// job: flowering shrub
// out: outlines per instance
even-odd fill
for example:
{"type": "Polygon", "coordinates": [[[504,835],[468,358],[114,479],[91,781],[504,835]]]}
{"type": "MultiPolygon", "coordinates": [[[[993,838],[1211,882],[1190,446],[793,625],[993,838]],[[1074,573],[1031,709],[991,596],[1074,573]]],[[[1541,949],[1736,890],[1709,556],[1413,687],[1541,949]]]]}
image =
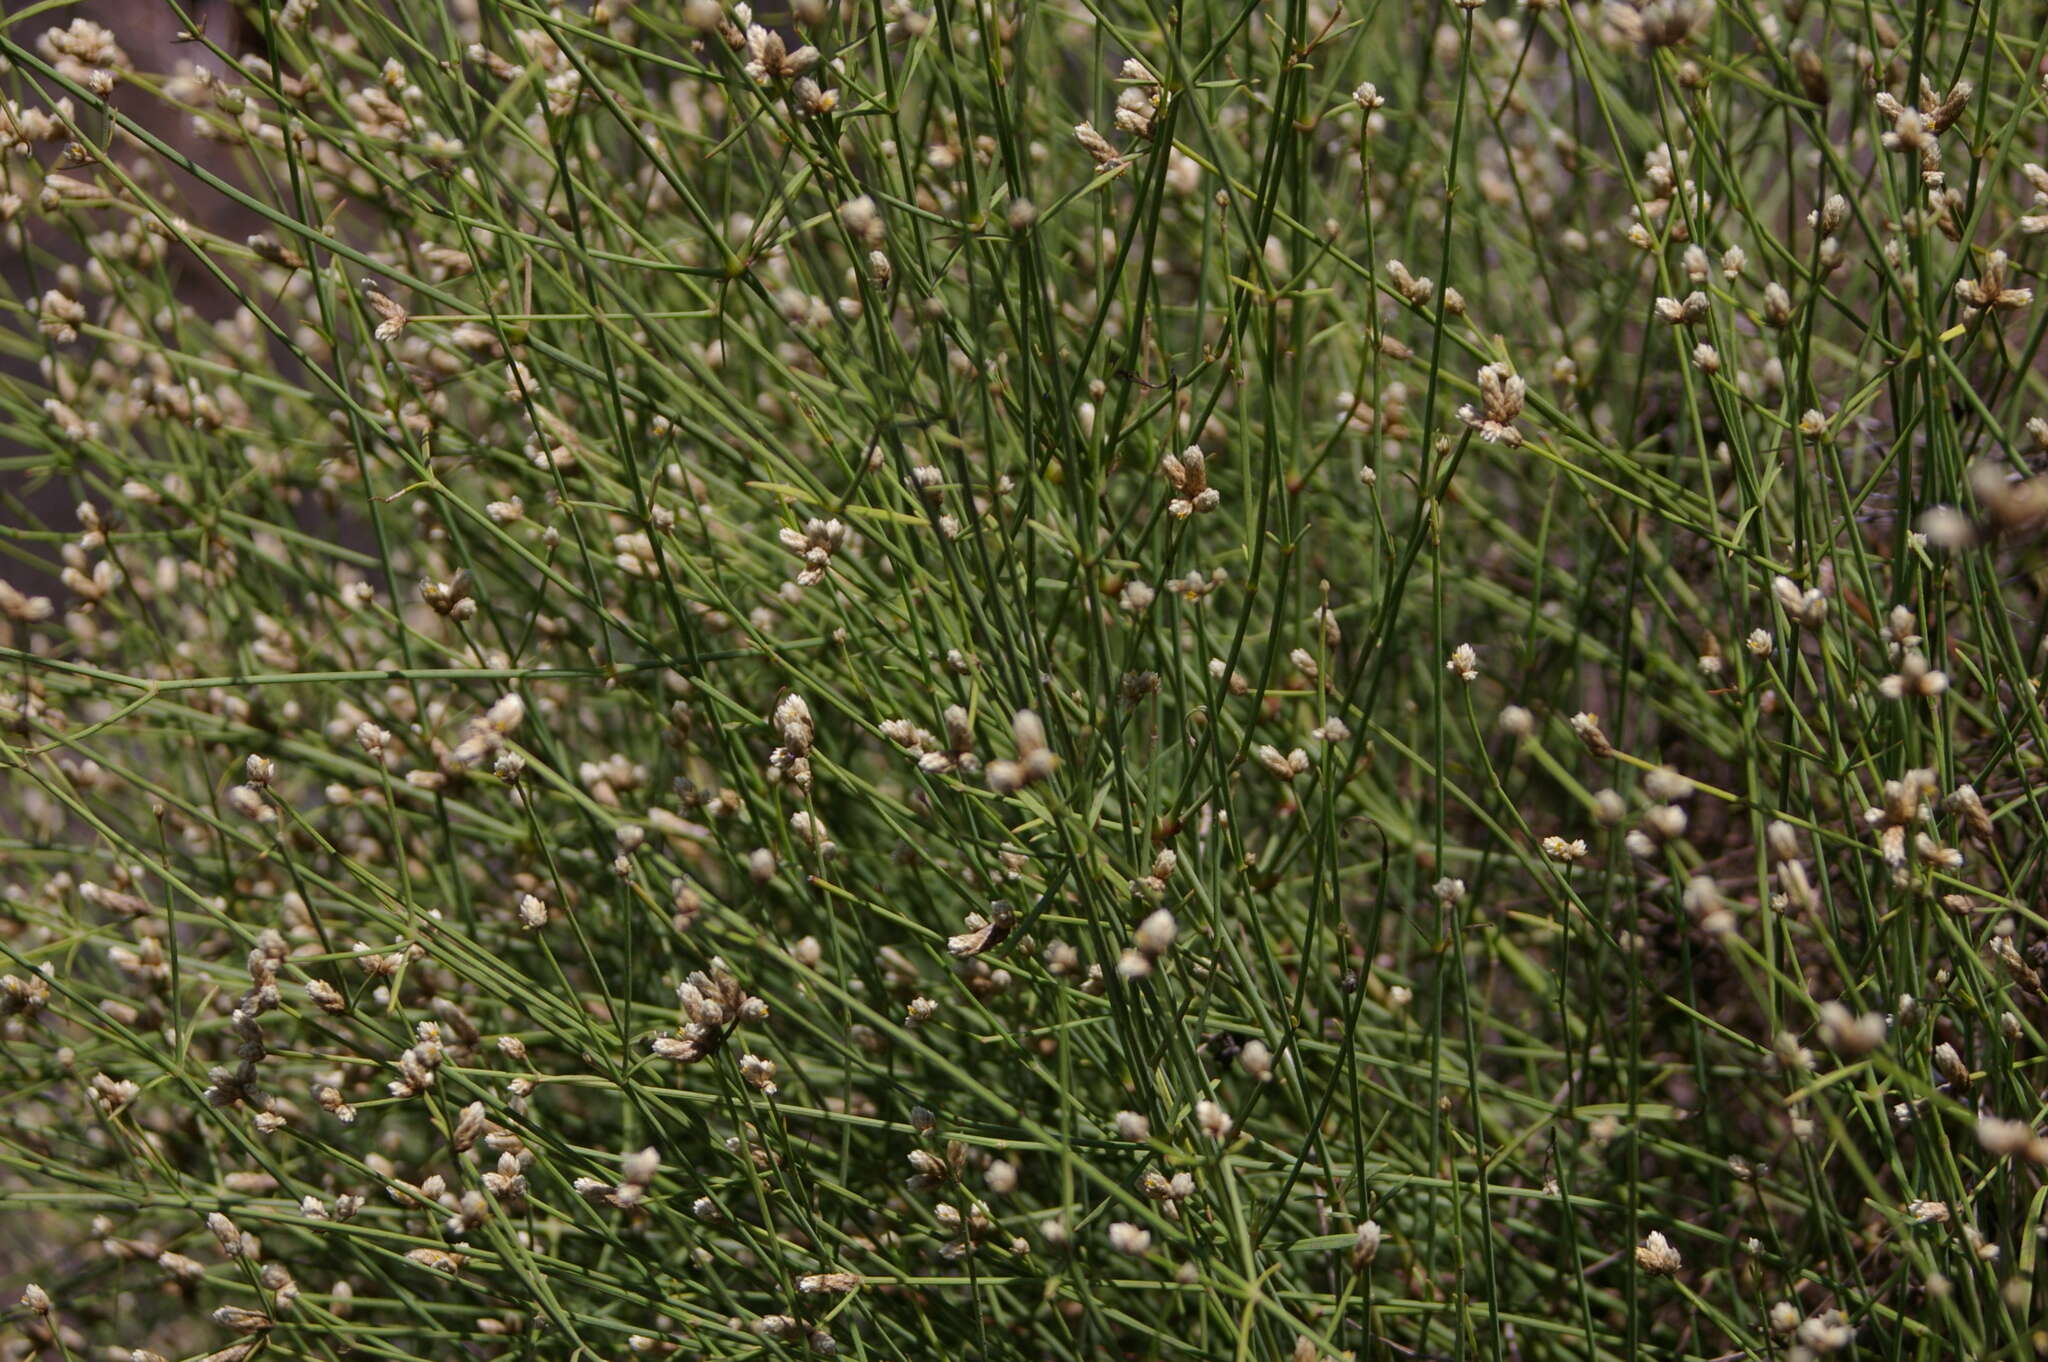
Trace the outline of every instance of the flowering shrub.
{"type": "Polygon", "coordinates": [[[12,264],[0,322],[0,1019],[9,1358],[1218,1358],[2031,1358],[2043,1347],[2043,743],[2048,318],[2032,295],[2048,213],[2042,8],[1684,0],[1505,5],[846,3],[285,0],[155,47],[47,6],[0,26],[0,222],[12,264]]]}

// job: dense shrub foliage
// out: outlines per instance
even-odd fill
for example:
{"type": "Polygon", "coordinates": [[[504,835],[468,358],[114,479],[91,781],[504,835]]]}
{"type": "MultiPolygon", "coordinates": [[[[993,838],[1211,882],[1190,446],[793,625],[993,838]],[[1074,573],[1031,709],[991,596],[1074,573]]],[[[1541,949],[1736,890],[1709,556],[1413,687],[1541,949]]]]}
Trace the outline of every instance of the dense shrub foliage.
{"type": "Polygon", "coordinates": [[[2048,11],[2041,4],[1663,0],[1466,5],[1338,0],[794,0],[788,13],[708,0],[289,0],[200,16],[154,0],[180,40],[153,44],[47,4],[0,22],[0,444],[0,1232],[12,1358],[729,1358],[1244,1359],[2031,1358],[2046,1348],[2042,775],[2048,315],[2031,290],[2048,222],[2048,11]]]}

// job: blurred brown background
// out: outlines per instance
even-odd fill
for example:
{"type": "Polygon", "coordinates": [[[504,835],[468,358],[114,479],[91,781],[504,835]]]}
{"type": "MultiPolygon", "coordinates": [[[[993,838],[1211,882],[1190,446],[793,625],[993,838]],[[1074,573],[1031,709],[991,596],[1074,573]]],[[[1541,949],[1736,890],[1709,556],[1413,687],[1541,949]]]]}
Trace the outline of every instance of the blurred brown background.
{"type": "MultiPolygon", "coordinates": [[[[83,0],[75,4],[43,9],[5,28],[10,40],[33,51],[38,34],[81,17],[110,28],[137,71],[153,73],[221,67],[204,43],[179,40],[189,24],[228,51],[247,51],[256,35],[232,0],[195,0],[175,5],[167,0],[83,0]]],[[[0,542],[11,530],[35,527],[70,528],[79,491],[50,467],[0,467],[0,542]]],[[[0,250],[0,285],[12,300],[30,305],[52,282],[52,266],[84,258],[77,240],[46,223],[27,216],[30,251],[0,250]]],[[[233,174],[233,160],[219,145],[196,135],[186,121],[167,116],[152,100],[122,86],[113,102],[183,153],[225,177],[233,174]]],[[[187,180],[194,192],[184,205],[188,217],[213,230],[240,235],[250,230],[235,207],[187,180]]],[[[222,315],[230,304],[205,271],[187,267],[180,278],[184,299],[206,316],[222,315]]],[[[50,595],[56,585],[54,573],[41,571],[17,551],[0,558],[0,574],[25,591],[50,595]]],[[[0,75],[0,92],[25,104],[41,103],[23,71],[0,75]]],[[[0,381],[33,381],[33,362],[0,353],[0,381]]],[[[0,436],[0,458],[19,461],[35,452],[0,436]]],[[[10,18],[31,8],[30,0],[0,0],[0,15],[10,18]]],[[[37,544],[31,551],[46,563],[55,557],[48,544],[37,544]]],[[[59,155],[60,146],[37,149],[45,164],[59,155]]]]}

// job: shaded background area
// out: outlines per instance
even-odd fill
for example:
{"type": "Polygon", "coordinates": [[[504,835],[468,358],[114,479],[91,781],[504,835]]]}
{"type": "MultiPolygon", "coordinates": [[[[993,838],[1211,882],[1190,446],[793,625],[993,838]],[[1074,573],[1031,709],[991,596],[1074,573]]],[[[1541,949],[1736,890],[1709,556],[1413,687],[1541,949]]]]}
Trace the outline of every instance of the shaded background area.
{"type": "MultiPolygon", "coordinates": [[[[189,18],[210,40],[231,51],[243,51],[254,36],[244,14],[229,0],[194,0],[177,6],[162,0],[91,0],[51,9],[27,0],[0,0],[0,21],[13,41],[31,49],[40,33],[83,17],[110,28],[138,72],[159,75],[183,69],[222,69],[204,43],[180,40],[189,18]]],[[[12,440],[0,426],[0,574],[26,593],[50,594],[57,589],[54,545],[31,547],[16,536],[25,529],[72,527],[78,494],[67,478],[33,462],[38,452],[12,440]]],[[[25,212],[18,220],[27,234],[27,251],[0,248],[0,289],[10,301],[30,306],[50,284],[56,266],[81,263],[89,254],[78,237],[55,230],[46,218],[25,212]]],[[[233,150],[196,134],[189,124],[165,119],[157,102],[128,88],[116,87],[115,106],[150,118],[150,130],[196,162],[229,179],[237,176],[233,150]]],[[[164,264],[178,279],[180,296],[204,318],[225,316],[235,305],[207,272],[172,252],[164,264]]],[[[181,206],[197,225],[234,238],[254,229],[249,215],[217,195],[188,195],[181,206]]],[[[40,105],[24,72],[0,73],[0,97],[40,105]]],[[[34,375],[33,362],[0,350],[0,380],[19,381],[34,375]]],[[[46,145],[34,153],[47,166],[62,156],[62,145],[46,145]]]]}

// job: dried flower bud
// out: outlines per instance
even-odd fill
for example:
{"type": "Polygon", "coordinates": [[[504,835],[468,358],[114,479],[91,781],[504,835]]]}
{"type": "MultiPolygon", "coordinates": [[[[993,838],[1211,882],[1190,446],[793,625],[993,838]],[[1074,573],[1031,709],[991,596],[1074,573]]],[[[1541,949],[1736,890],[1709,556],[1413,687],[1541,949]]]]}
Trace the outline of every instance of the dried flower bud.
{"type": "Polygon", "coordinates": [[[1682,1266],[1682,1257],[1661,1232],[1651,1231],[1635,1251],[1636,1263],[1646,1273],[1653,1276],[1675,1276],[1682,1266]]]}

